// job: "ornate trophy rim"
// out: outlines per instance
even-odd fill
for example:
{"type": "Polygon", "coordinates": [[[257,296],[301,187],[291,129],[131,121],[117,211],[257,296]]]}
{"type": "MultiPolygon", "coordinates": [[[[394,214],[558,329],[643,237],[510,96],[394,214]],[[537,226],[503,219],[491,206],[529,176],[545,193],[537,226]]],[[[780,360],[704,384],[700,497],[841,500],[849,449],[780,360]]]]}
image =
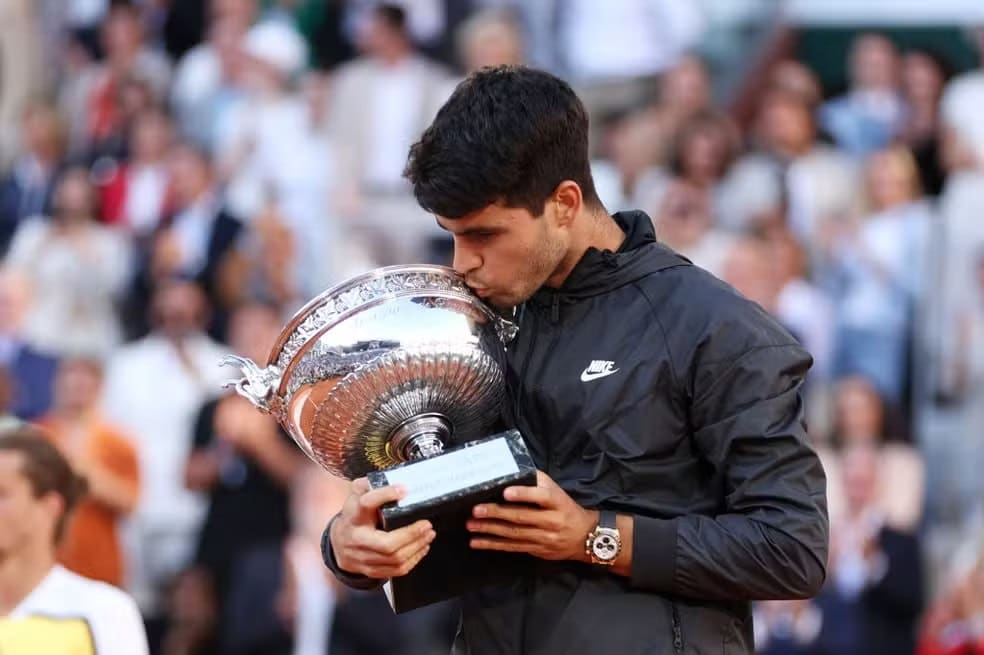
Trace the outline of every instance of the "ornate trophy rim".
{"type": "Polygon", "coordinates": [[[474,302],[477,298],[464,283],[463,278],[452,268],[440,265],[416,264],[381,267],[349,279],[322,292],[298,310],[284,328],[267,359],[267,368],[277,370],[279,379],[274,390],[274,398],[284,402],[294,394],[289,385],[295,370],[307,352],[315,346],[319,336],[347,320],[357,313],[394,299],[403,298],[425,292],[430,296],[468,301],[491,320],[504,340],[510,339],[515,331],[513,324],[505,320],[483,302],[474,302]],[[414,275],[436,274],[448,283],[445,287],[428,284],[433,278],[426,278],[418,285],[405,286],[414,275]],[[399,286],[390,287],[384,283],[405,274],[399,286]],[[357,300],[351,297],[346,300],[346,294],[358,294],[357,300]],[[323,308],[329,311],[318,314],[323,308]]]}

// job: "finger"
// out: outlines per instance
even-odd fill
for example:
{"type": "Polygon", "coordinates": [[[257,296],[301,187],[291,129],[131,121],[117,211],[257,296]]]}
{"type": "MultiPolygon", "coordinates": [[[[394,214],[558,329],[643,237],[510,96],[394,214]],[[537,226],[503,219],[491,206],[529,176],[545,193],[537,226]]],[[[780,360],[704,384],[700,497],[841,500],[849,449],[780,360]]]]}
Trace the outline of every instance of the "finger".
{"type": "Polygon", "coordinates": [[[360,496],[366,493],[371,489],[367,477],[363,477],[355,479],[351,483],[351,492],[356,495],[360,496]]]}
{"type": "Polygon", "coordinates": [[[416,567],[420,562],[430,552],[430,545],[428,544],[419,549],[412,557],[402,564],[398,566],[380,567],[373,567],[369,568],[369,577],[380,579],[394,578],[406,575],[416,567]]]}
{"type": "Polygon", "coordinates": [[[375,529],[369,529],[362,532],[357,536],[357,545],[364,550],[380,555],[390,557],[415,540],[422,539],[433,530],[429,521],[423,520],[407,526],[388,532],[375,529]]]}
{"type": "Polygon", "coordinates": [[[491,520],[484,520],[480,521],[470,520],[467,524],[468,530],[474,533],[479,533],[483,535],[492,535],[515,541],[522,541],[542,543],[545,530],[538,528],[524,526],[506,522],[491,520]]]}
{"type": "Polygon", "coordinates": [[[554,504],[552,489],[547,487],[517,486],[512,486],[505,489],[503,494],[506,501],[517,503],[526,503],[536,505],[542,507],[552,507],[554,504]]]}
{"type": "Polygon", "coordinates": [[[544,521],[544,510],[539,508],[533,509],[523,506],[493,503],[477,505],[473,510],[473,517],[480,519],[492,519],[525,525],[541,525],[544,521]]]}
{"type": "Polygon", "coordinates": [[[361,510],[375,512],[381,506],[387,503],[397,501],[406,495],[406,489],[401,485],[389,485],[368,491],[359,497],[359,506],[361,510]]]}
{"type": "Polygon", "coordinates": [[[408,543],[391,555],[367,555],[364,563],[370,566],[381,567],[398,567],[410,560],[422,549],[431,545],[437,533],[432,530],[420,537],[408,543]]]}

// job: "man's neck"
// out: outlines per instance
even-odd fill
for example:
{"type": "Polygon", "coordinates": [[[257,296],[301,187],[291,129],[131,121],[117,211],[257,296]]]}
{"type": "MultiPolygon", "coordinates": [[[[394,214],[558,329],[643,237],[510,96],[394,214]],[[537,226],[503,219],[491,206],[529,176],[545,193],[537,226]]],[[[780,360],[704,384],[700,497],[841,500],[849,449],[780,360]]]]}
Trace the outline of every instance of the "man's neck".
{"type": "Polygon", "coordinates": [[[7,556],[0,556],[0,617],[7,616],[34,591],[51,571],[55,563],[53,548],[29,547],[16,554],[7,556]]]}
{"type": "Polygon", "coordinates": [[[601,251],[608,250],[614,252],[619,249],[626,237],[625,233],[615,220],[603,210],[598,210],[594,212],[587,212],[579,219],[585,222],[584,227],[576,234],[567,254],[555,272],[546,282],[546,286],[559,289],[589,248],[594,248],[601,251]]]}

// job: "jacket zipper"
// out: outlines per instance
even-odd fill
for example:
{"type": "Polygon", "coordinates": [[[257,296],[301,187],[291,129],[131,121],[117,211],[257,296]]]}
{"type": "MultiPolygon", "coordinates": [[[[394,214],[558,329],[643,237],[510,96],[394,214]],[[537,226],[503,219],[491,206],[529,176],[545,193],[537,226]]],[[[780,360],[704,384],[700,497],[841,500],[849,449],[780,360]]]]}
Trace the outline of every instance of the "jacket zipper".
{"type": "Polygon", "coordinates": [[[520,400],[525,389],[526,376],[535,348],[537,336],[537,331],[535,328],[536,312],[529,307],[523,307],[519,324],[520,330],[524,329],[531,330],[531,338],[520,369],[520,375],[513,399],[513,408],[515,415],[518,429],[520,427],[521,419],[521,415],[520,400]],[[524,322],[533,321],[534,325],[523,326],[524,322]]]}
{"type": "Polygon", "coordinates": [[[671,603],[673,643],[674,652],[679,655],[683,653],[683,640],[678,607],[675,603],[671,603]]]}

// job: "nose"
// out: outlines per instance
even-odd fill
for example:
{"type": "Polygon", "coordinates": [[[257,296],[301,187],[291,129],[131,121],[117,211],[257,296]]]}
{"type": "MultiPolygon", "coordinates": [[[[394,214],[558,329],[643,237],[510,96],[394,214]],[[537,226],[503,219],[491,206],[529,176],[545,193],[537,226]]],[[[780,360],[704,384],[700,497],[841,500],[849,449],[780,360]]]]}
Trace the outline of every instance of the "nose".
{"type": "Polygon", "coordinates": [[[460,240],[455,239],[454,246],[453,262],[452,266],[457,273],[466,277],[470,273],[481,267],[482,263],[482,259],[479,255],[462,244],[460,240]]]}

